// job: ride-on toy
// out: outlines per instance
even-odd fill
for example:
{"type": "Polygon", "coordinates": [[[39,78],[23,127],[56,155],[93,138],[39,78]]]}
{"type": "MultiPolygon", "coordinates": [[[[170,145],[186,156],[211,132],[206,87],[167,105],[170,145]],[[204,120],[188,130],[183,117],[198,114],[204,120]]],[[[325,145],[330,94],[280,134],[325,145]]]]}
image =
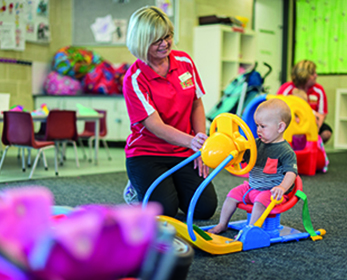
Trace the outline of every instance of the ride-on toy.
{"type": "Polygon", "coordinates": [[[270,246],[272,243],[283,242],[311,237],[312,240],[320,240],[325,233],[325,230],[314,231],[309,215],[306,196],[302,191],[302,182],[299,176],[296,178],[294,190],[289,195],[289,199],[286,203],[275,206],[281,201],[273,200],[259,219],[254,225],[248,225],[252,206],[240,203],[238,207],[248,212],[248,219],[243,221],[233,222],[229,223],[229,227],[240,231],[235,239],[232,239],[204,231],[214,226],[200,228],[193,224],[193,217],[195,206],[201,194],[205,188],[220,171],[224,168],[234,175],[242,175],[248,173],[253,167],[256,161],[256,145],[253,135],[251,131],[244,121],[235,115],[228,113],[223,113],[216,117],[212,123],[210,129],[210,136],[205,142],[201,150],[197,152],[160,176],[155,180],[149,188],[144,197],[142,207],[145,208],[153,191],[160,182],[179,169],[200,156],[201,156],[204,164],[214,169],[211,173],[200,185],[193,196],[189,206],[187,217],[187,224],[173,218],[165,216],[158,216],[158,220],[173,225],[176,229],[178,235],[198,248],[212,254],[224,254],[270,246]],[[299,198],[304,199],[303,214],[303,222],[307,232],[301,232],[297,230],[280,225],[280,213],[289,209],[295,205],[299,198]],[[240,165],[246,150],[250,150],[250,158],[247,165],[240,165]]]}

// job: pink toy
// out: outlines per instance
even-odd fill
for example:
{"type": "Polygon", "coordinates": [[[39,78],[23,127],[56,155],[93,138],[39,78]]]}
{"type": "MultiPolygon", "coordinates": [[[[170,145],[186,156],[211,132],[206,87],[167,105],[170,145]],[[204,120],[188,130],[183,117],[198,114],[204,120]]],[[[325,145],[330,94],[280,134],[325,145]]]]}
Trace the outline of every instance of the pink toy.
{"type": "Polygon", "coordinates": [[[13,264],[6,259],[0,255],[0,279],[13,280],[13,279],[18,280],[29,280],[29,278],[26,274],[13,264]]]}
{"type": "Polygon", "coordinates": [[[0,248],[10,259],[0,259],[5,265],[0,265],[0,275],[11,275],[16,272],[11,260],[15,260],[14,264],[23,268],[25,275],[36,279],[62,279],[66,280],[113,279],[135,273],[140,269],[147,252],[156,238],[157,226],[156,216],[162,212],[159,204],[153,203],[143,211],[141,207],[93,205],[79,207],[67,215],[54,220],[51,215],[53,202],[53,197],[49,190],[42,187],[10,189],[3,193],[0,202],[0,248]]]}
{"type": "Polygon", "coordinates": [[[11,111],[24,111],[24,107],[21,105],[15,105],[11,107],[10,110],[11,111]]]}
{"type": "Polygon", "coordinates": [[[24,263],[27,257],[27,253],[31,251],[38,243],[49,231],[51,219],[50,216],[50,208],[53,203],[53,195],[46,189],[41,187],[39,188],[35,188],[11,189],[1,194],[0,211],[0,247],[7,252],[15,259],[24,263]]]}
{"type": "Polygon", "coordinates": [[[65,76],[58,73],[59,72],[52,71],[47,76],[43,86],[46,93],[50,95],[75,95],[81,92],[82,90],[81,82],[69,76],[65,76]]]}

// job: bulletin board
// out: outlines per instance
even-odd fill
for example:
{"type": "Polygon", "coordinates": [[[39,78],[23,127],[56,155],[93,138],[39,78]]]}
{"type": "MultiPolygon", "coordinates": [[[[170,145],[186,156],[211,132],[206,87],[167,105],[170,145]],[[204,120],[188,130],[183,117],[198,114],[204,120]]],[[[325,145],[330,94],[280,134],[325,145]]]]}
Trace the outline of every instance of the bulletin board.
{"type": "Polygon", "coordinates": [[[50,43],[49,18],[49,0],[2,0],[0,3],[0,50],[6,50],[25,51],[25,42],[28,41],[36,43],[50,43]]]}
{"type": "Polygon", "coordinates": [[[25,19],[26,41],[37,43],[43,43],[48,44],[51,40],[50,28],[49,19],[49,0],[24,0],[24,9],[25,19]]]}
{"type": "Polygon", "coordinates": [[[150,5],[154,5],[163,9],[168,15],[175,27],[175,31],[177,32],[178,14],[178,0],[97,0],[73,0],[73,5],[72,9],[73,17],[73,26],[72,39],[73,45],[78,46],[124,46],[125,44],[126,33],[128,22],[132,13],[143,6],[150,5]],[[103,26],[108,26],[108,31],[103,30],[102,31],[103,26]],[[101,32],[96,31],[98,30],[102,30],[101,32]]]}
{"type": "Polygon", "coordinates": [[[18,50],[23,51],[25,47],[25,26],[24,9],[24,4],[23,0],[18,1],[3,1],[0,5],[0,50],[18,50]]]}

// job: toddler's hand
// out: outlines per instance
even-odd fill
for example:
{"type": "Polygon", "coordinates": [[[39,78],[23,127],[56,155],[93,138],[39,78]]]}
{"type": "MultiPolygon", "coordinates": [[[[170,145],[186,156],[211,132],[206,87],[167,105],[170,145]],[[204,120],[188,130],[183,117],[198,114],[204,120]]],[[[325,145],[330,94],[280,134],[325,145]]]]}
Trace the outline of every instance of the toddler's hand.
{"type": "Polygon", "coordinates": [[[285,192],[285,190],[280,184],[279,186],[273,187],[270,191],[274,199],[275,197],[278,200],[280,200],[285,192]]]}

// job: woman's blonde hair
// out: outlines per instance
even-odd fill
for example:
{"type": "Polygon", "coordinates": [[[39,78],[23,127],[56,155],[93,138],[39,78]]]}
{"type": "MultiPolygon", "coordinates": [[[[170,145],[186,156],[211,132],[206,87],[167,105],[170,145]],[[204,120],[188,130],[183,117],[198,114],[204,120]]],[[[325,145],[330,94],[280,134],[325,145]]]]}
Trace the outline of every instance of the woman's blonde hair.
{"type": "Polygon", "coordinates": [[[304,87],[306,84],[310,76],[314,74],[316,70],[316,64],[313,62],[309,60],[302,60],[295,65],[292,70],[291,77],[293,82],[296,87],[304,87]]]}
{"type": "Polygon", "coordinates": [[[130,52],[136,57],[148,64],[148,51],[151,44],[162,38],[166,37],[168,35],[173,35],[174,28],[172,23],[168,17],[163,11],[158,8],[154,6],[146,6],[139,9],[133,13],[130,19],[128,27],[127,36],[127,42],[126,44],[130,52]]]}

